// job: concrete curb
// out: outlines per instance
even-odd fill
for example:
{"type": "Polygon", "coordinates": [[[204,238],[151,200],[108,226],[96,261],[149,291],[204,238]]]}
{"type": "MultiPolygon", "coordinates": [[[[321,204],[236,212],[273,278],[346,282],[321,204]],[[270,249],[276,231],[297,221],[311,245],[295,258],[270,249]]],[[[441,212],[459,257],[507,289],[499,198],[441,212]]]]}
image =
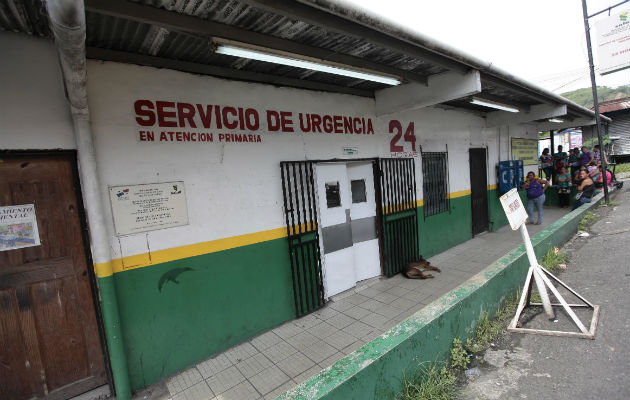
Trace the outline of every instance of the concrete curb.
{"type": "MultiPolygon", "coordinates": [[[[419,364],[448,359],[453,338],[465,339],[471,336],[481,315],[486,312],[493,316],[508,297],[512,296],[521,289],[529,265],[523,244],[516,248],[456,288],[444,295],[374,340],[282,395],[277,399],[378,399],[392,397],[401,390],[403,370],[409,375],[417,370],[419,364]]],[[[592,201],[569,213],[532,237],[532,241],[537,257],[541,258],[550,247],[560,246],[574,234],[583,215],[592,208],[597,207],[603,195],[598,193],[592,201]]]]}

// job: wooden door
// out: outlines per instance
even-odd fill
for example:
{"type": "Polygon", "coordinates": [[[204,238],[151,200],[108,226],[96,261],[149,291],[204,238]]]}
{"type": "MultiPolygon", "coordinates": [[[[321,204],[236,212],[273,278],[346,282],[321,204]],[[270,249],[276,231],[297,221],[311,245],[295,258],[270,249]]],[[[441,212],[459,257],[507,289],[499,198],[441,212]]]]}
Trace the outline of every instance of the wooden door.
{"type": "Polygon", "coordinates": [[[34,204],[41,245],[8,250],[0,251],[0,399],[29,399],[36,398],[63,399],[74,396],[106,383],[105,365],[98,327],[79,215],[78,191],[73,174],[73,160],[69,157],[60,156],[25,158],[4,158],[0,154],[0,206],[34,204]]]}
{"type": "Polygon", "coordinates": [[[472,232],[473,236],[488,230],[489,223],[488,222],[489,217],[488,210],[487,185],[487,175],[486,152],[486,148],[471,148],[469,155],[471,188],[472,228],[472,232]]]}

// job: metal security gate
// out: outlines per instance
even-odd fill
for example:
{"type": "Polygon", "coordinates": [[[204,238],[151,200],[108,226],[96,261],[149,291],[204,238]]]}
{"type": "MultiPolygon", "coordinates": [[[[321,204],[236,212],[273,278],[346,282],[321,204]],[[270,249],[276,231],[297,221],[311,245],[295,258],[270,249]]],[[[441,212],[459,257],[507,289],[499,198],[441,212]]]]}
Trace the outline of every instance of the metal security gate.
{"type": "Polygon", "coordinates": [[[314,179],[314,163],[310,161],[293,161],[291,162],[281,162],[282,183],[284,206],[292,276],[296,316],[299,317],[318,309],[324,305],[324,293],[322,275],[321,256],[319,242],[317,207],[314,179]]]}
{"type": "Polygon", "coordinates": [[[472,230],[473,236],[488,230],[489,224],[487,186],[486,148],[470,148],[469,153],[471,192],[472,230]]]}
{"type": "Polygon", "coordinates": [[[380,209],[382,214],[380,219],[381,243],[383,262],[383,274],[390,277],[402,271],[408,263],[419,259],[418,224],[416,192],[415,169],[414,159],[407,159],[397,158],[395,159],[379,159],[379,169],[378,173],[380,186],[379,195],[380,209]]]}

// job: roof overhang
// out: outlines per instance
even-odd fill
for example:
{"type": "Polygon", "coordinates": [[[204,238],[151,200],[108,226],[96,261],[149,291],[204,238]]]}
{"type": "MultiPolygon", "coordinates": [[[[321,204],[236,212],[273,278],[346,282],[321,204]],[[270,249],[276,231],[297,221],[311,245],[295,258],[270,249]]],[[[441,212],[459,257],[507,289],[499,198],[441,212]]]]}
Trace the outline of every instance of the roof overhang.
{"type": "MultiPolygon", "coordinates": [[[[461,109],[487,118],[489,126],[532,122],[553,114],[569,120],[594,119],[594,112],[499,69],[490,64],[341,1],[319,0],[235,0],[227,2],[212,2],[156,0],[85,0],[87,58],[152,66],[232,79],[375,98],[376,111],[379,115],[430,106],[461,109]],[[301,58],[312,59],[352,69],[366,70],[399,78],[403,83],[397,87],[356,78],[219,54],[213,50],[213,38],[238,42],[301,58]],[[518,113],[502,114],[494,108],[471,103],[472,96],[519,109],[518,113]],[[561,116],[558,110],[567,111],[561,116]]],[[[13,6],[3,10],[12,11],[0,19],[0,29],[51,37],[42,0],[27,2],[7,0],[13,6]]]]}

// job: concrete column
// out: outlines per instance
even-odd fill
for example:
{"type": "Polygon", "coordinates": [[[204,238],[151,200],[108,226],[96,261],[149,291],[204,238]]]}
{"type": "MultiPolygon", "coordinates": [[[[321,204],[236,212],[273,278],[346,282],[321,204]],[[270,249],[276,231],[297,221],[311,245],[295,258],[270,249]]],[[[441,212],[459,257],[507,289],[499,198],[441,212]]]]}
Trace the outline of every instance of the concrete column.
{"type": "Polygon", "coordinates": [[[68,100],[70,104],[78,156],[79,171],[89,230],[91,249],[97,277],[105,332],[116,394],[118,400],[126,400],[131,398],[131,392],[126,355],[124,347],[110,253],[109,239],[104,218],[104,207],[100,190],[101,186],[98,172],[87,98],[87,77],[85,47],[85,12],[82,0],[49,0],[46,4],[50,18],[50,24],[54,34],[68,100]]]}

